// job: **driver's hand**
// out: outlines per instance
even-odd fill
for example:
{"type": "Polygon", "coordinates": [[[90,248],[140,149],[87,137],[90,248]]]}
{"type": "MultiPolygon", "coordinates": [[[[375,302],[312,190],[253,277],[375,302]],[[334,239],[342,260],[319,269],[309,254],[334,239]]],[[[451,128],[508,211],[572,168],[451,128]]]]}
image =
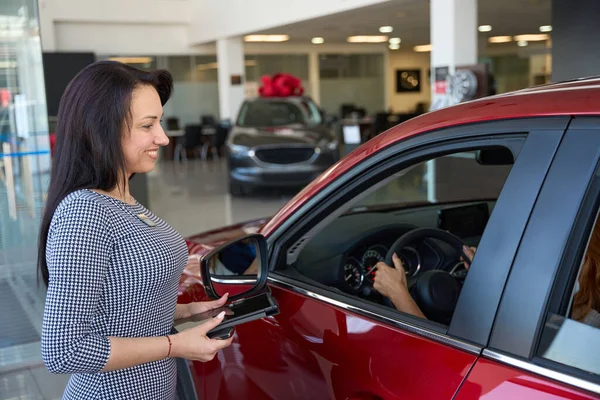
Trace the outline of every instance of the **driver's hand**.
{"type": "MultiPolygon", "coordinates": [[[[465,245],[464,247],[463,245],[463,250],[464,254],[468,257],[469,263],[472,263],[472,261],[475,255],[475,253],[477,249],[476,247],[469,247],[465,245]]],[[[469,268],[469,264],[465,262],[463,262],[464,267],[468,270],[469,268]]],[[[463,257],[461,255],[461,261],[465,261],[463,257]]]]}
{"type": "Polygon", "coordinates": [[[393,256],[394,269],[383,262],[379,262],[376,266],[376,272],[373,281],[373,285],[374,289],[384,296],[391,298],[399,292],[407,289],[407,283],[405,270],[399,257],[395,253],[393,256]]]}

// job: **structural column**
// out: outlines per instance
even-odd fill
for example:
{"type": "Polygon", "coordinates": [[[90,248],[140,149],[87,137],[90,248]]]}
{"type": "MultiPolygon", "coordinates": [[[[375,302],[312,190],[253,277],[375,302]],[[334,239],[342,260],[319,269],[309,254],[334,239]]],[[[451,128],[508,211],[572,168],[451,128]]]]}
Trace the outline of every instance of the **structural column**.
{"type": "Polygon", "coordinates": [[[432,106],[444,96],[444,85],[439,83],[436,88],[436,67],[438,74],[438,79],[443,72],[443,68],[448,68],[447,73],[451,75],[454,73],[456,66],[472,65],[477,63],[477,51],[478,47],[477,36],[477,0],[430,0],[430,29],[432,49],[431,53],[432,83],[432,106]]]}
{"type": "Polygon", "coordinates": [[[226,38],[217,40],[218,82],[219,90],[220,119],[235,119],[240,106],[244,99],[245,67],[243,41],[241,37],[236,37],[232,38],[226,38]]]}
{"type": "Polygon", "coordinates": [[[552,81],[556,82],[590,76],[596,76],[600,74],[600,27],[599,21],[600,15],[600,2],[596,0],[552,0],[552,81]]]}
{"type": "Polygon", "coordinates": [[[309,76],[308,78],[309,82],[310,94],[313,99],[317,104],[321,105],[320,86],[320,69],[319,65],[320,61],[320,57],[319,53],[315,51],[311,51],[309,54],[309,76]]]}
{"type": "MultiPolygon", "coordinates": [[[[431,54],[431,109],[445,108],[449,103],[449,97],[446,93],[447,86],[446,77],[453,74],[457,66],[473,65],[477,63],[478,40],[477,35],[477,0],[430,0],[430,28],[432,49],[431,54]]],[[[437,182],[441,177],[434,161],[428,161],[426,170],[427,192],[427,200],[433,202],[437,201],[438,197],[443,198],[445,194],[439,193],[437,182]]]]}

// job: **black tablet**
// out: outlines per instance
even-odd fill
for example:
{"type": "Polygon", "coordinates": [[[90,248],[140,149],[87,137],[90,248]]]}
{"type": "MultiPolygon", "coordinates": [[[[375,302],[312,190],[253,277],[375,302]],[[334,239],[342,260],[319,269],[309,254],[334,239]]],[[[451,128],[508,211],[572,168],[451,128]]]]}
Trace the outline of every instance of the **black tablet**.
{"type": "Polygon", "coordinates": [[[202,313],[195,314],[187,318],[181,319],[175,321],[175,327],[180,331],[200,324],[211,318],[216,317],[222,310],[226,313],[222,323],[206,334],[210,338],[226,338],[228,331],[230,334],[235,326],[269,316],[278,314],[278,308],[276,302],[269,293],[264,293],[248,298],[239,300],[231,303],[225,306],[202,313]]]}

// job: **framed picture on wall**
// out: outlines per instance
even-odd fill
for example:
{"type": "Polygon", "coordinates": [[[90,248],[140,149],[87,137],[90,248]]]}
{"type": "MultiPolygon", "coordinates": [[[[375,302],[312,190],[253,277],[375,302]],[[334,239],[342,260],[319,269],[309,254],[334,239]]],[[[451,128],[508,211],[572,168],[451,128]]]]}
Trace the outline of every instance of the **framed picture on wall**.
{"type": "Polygon", "coordinates": [[[415,92],[421,92],[421,73],[420,69],[404,69],[402,70],[396,70],[396,93],[415,92]]]}

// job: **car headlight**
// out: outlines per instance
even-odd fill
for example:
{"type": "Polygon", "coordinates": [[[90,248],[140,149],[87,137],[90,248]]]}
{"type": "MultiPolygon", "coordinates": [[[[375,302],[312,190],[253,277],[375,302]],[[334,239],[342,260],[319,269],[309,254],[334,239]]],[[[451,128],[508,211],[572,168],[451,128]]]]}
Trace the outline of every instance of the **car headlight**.
{"type": "Polygon", "coordinates": [[[338,149],[338,144],[337,140],[330,141],[322,140],[318,145],[319,148],[323,151],[334,151],[338,149]]]}
{"type": "Polygon", "coordinates": [[[239,145],[233,144],[228,144],[227,148],[230,154],[235,155],[233,154],[239,155],[246,154],[249,152],[249,148],[246,146],[239,145]]]}
{"type": "Polygon", "coordinates": [[[337,140],[333,140],[333,141],[326,142],[324,146],[321,146],[322,149],[326,151],[336,151],[338,148],[338,144],[337,140]]]}

